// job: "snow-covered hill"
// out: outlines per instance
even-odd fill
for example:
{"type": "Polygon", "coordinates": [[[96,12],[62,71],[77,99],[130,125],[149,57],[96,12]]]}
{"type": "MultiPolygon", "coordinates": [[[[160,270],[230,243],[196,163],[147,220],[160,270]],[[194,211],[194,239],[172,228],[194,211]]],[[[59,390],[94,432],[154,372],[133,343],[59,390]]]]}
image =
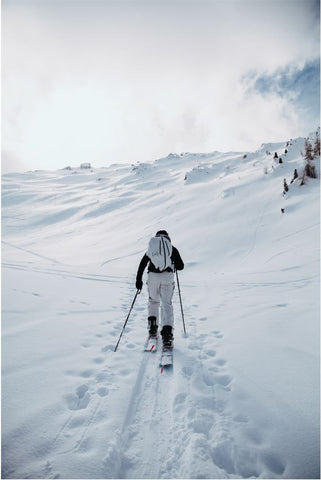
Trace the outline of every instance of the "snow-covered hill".
{"type": "Polygon", "coordinates": [[[200,154],[173,154],[150,163],[84,170],[74,168],[51,172],[41,171],[2,176],[2,207],[2,476],[10,478],[319,478],[319,159],[317,163],[318,178],[290,183],[295,169],[302,172],[304,138],[278,144],[264,144],[258,151],[200,154]],[[174,294],[175,322],[174,368],[160,373],[158,352],[151,354],[141,351],[146,335],[147,301],[146,284],[138,298],[117,352],[113,351],[135,294],[135,274],[149,239],[159,229],[167,229],[186,264],[179,276],[188,336],[183,335],[178,293],[174,294]],[[290,189],[283,195],[284,178],[290,189]]]}

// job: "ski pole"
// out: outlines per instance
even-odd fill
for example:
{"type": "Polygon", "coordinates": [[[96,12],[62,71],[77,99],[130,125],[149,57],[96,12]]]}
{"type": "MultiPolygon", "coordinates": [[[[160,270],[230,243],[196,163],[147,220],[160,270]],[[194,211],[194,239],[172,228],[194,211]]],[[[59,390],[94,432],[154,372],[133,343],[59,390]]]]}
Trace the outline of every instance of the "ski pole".
{"type": "Polygon", "coordinates": [[[180,303],[182,317],[184,330],[184,334],[186,335],[186,331],[185,324],[183,308],[182,303],[180,287],[178,275],[177,270],[176,271],[176,276],[178,288],[180,303]]]}
{"type": "Polygon", "coordinates": [[[132,303],[128,314],[124,324],[119,338],[116,346],[115,347],[114,351],[115,353],[117,349],[120,342],[120,340],[122,336],[128,320],[133,307],[136,300],[137,296],[141,291],[142,290],[137,290],[136,294],[135,295],[134,299],[132,303]]]}

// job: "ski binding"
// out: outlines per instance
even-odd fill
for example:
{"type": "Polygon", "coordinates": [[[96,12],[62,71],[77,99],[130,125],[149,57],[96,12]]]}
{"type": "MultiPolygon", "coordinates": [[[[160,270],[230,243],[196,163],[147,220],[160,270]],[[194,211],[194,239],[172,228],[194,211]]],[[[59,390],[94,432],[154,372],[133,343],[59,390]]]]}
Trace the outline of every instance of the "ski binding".
{"type": "Polygon", "coordinates": [[[173,365],[173,348],[165,348],[167,347],[163,348],[160,361],[160,366],[162,367],[162,371],[164,367],[169,367],[173,365]]]}
{"type": "Polygon", "coordinates": [[[145,343],[144,350],[144,351],[155,352],[157,351],[158,341],[158,336],[156,335],[149,335],[145,343]]]}

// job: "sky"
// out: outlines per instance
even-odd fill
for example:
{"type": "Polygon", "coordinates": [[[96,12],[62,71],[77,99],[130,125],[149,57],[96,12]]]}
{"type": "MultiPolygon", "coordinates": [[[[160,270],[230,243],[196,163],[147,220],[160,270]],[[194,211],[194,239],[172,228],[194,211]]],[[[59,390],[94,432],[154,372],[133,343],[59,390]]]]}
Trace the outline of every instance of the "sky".
{"type": "Polygon", "coordinates": [[[89,162],[96,167],[119,163],[148,162],[172,153],[224,151],[254,151],[264,142],[283,141],[315,131],[320,123],[320,2],[315,0],[167,0],[2,0],[2,113],[2,172],[63,168],[89,162]]]}

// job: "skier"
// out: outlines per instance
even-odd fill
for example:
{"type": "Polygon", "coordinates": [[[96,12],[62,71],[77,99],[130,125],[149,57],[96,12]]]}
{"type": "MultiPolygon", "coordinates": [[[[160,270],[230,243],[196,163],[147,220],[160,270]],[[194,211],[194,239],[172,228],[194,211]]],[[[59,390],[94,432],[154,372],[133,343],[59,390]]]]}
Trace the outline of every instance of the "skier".
{"type": "Polygon", "coordinates": [[[142,258],[138,268],[136,279],[136,289],[141,290],[143,286],[142,276],[148,263],[148,281],[147,281],[149,297],[148,306],[148,324],[150,336],[157,336],[159,321],[159,307],[161,301],[161,322],[162,328],[161,332],[164,348],[172,348],[173,336],[173,326],[174,320],[173,313],[172,298],[175,284],[174,279],[174,270],[183,270],[184,264],[178,250],[172,244],[167,231],[163,230],[159,230],[154,237],[150,240],[147,253],[142,258]]]}

